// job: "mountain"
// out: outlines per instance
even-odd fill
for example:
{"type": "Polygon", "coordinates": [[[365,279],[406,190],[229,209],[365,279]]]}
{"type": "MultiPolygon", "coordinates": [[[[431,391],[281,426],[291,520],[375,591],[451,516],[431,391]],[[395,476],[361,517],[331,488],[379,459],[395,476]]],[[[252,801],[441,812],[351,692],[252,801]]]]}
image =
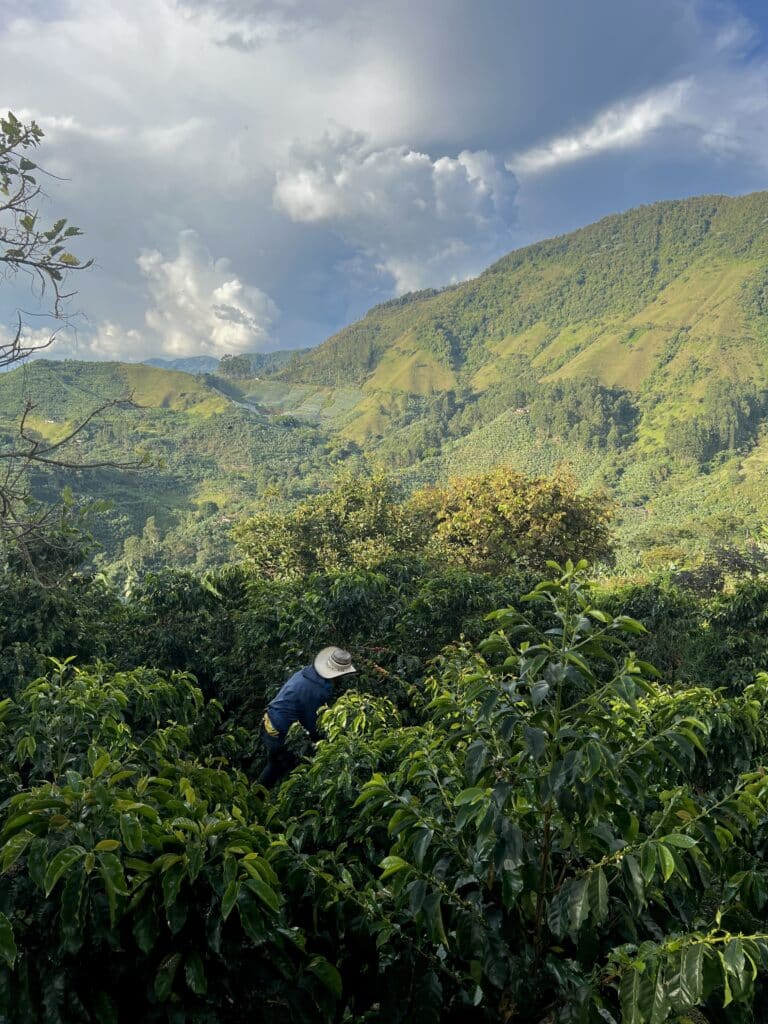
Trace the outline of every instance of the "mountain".
{"type": "Polygon", "coordinates": [[[355,386],[365,391],[347,431],[358,438],[383,435],[402,403],[397,396],[468,390],[478,394],[520,372],[521,366],[541,382],[595,379],[605,386],[626,388],[644,406],[638,433],[643,443],[658,441],[671,418],[692,416],[711,384],[723,380],[762,387],[768,367],[768,192],[734,198],[711,196],[655,204],[610,217],[578,231],[510,253],[475,279],[443,290],[415,293],[373,308],[364,318],[291,363],[281,377],[294,382],[355,386]]]}
{"type": "Polygon", "coordinates": [[[189,373],[212,373],[217,369],[219,362],[218,358],[207,356],[194,356],[192,357],[169,358],[155,357],[143,361],[144,364],[166,369],[183,371],[189,373]]]}
{"type": "MultiPolygon", "coordinates": [[[[180,563],[225,557],[226,523],[267,499],[289,501],[323,487],[339,466],[375,456],[413,488],[504,463],[531,474],[545,474],[566,462],[585,489],[604,488],[615,498],[625,566],[655,559],[675,561],[709,544],[729,543],[768,521],[768,192],[739,198],[713,196],[649,205],[509,254],[473,280],[438,291],[428,290],[384,303],[313,350],[253,356],[253,377],[226,377],[224,371],[190,374],[149,365],[38,361],[4,375],[0,385],[0,424],[13,425],[29,392],[37,404],[28,425],[52,440],[102,399],[132,394],[138,409],[113,411],[87,431],[83,448],[117,460],[144,449],[163,462],[136,477],[112,471],[82,473],[78,485],[84,494],[112,496],[116,508],[100,532],[109,556],[153,548],[180,563]]],[[[36,480],[42,494],[52,483],[36,480]]]]}
{"type": "MultiPolygon", "coordinates": [[[[217,358],[209,356],[193,356],[189,357],[170,358],[154,357],[143,361],[144,364],[170,370],[176,370],[192,374],[207,373],[215,373],[219,367],[221,361],[217,358]]],[[[246,358],[250,361],[252,370],[255,375],[271,375],[292,361],[296,356],[305,353],[306,349],[294,349],[292,350],[280,350],[264,353],[245,353],[246,358]]]]}

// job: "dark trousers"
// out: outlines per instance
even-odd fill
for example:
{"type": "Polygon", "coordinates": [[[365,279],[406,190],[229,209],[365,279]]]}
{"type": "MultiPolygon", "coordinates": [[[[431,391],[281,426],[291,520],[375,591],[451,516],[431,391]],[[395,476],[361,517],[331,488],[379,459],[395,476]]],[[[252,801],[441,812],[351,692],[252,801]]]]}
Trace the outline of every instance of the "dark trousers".
{"type": "Polygon", "coordinates": [[[298,759],[287,749],[283,740],[278,737],[271,737],[262,727],[262,736],[266,750],[267,761],[259,777],[259,782],[268,789],[272,789],[281,780],[297,765],[298,759]]]}

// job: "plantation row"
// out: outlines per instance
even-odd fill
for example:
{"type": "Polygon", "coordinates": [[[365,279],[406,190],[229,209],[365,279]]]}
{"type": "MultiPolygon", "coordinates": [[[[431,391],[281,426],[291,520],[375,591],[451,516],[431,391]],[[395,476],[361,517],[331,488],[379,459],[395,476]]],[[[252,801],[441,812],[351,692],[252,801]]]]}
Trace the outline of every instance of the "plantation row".
{"type": "Polygon", "coordinates": [[[764,674],[743,689],[667,683],[630,649],[651,642],[636,620],[597,605],[581,567],[568,567],[486,621],[484,639],[449,646],[420,679],[415,665],[371,694],[363,678],[322,715],[326,738],[271,798],[252,781],[253,732],[202,693],[189,674],[58,662],[1,706],[0,927],[0,1015],[10,1021],[413,1021],[666,1021],[703,1006],[710,1021],[761,1020],[768,941],[761,922],[767,899],[764,825],[768,811],[764,674]]]}

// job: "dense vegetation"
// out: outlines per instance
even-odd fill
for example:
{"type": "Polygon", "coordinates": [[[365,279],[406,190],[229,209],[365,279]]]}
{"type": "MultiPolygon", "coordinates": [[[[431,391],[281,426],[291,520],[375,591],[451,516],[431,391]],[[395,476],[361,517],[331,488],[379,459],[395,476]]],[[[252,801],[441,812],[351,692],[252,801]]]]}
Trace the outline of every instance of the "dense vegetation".
{"type": "Polygon", "coordinates": [[[662,1022],[701,1006],[710,1021],[760,1020],[768,944],[761,920],[768,893],[763,831],[768,809],[764,764],[768,587],[763,577],[705,594],[664,578],[629,587],[590,588],[582,567],[567,567],[534,588],[520,573],[472,572],[387,548],[383,541],[401,537],[402,513],[379,521],[379,557],[338,544],[348,562],[299,576],[288,567],[267,580],[255,561],[199,577],[174,570],[146,576],[123,601],[102,577],[72,576],[54,588],[16,571],[0,580],[2,800],[0,813],[0,1014],[10,1021],[292,1021],[524,1020],[662,1022]],[[271,798],[254,783],[260,758],[256,725],[265,702],[287,673],[331,637],[350,646],[362,670],[324,716],[325,739],[271,798]]]}
{"type": "Polygon", "coordinates": [[[604,489],[618,504],[619,564],[630,570],[649,565],[696,564],[717,546],[701,523],[734,518],[741,538],[756,531],[766,515],[765,256],[768,194],[738,198],[708,197],[644,207],[509,255],[474,281],[386,302],[315,350],[296,354],[283,352],[183,362],[188,372],[127,364],[33,363],[4,377],[0,397],[0,428],[8,442],[28,395],[35,405],[27,425],[35,436],[54,441],[100,402],[134,395],[134,409],[113,409],[83,433],[78,451],[116,462],[151,451],[153,467],[137,477],[105,471],[68,476],[35,473],[36,494],[49,500],[66,482],[79,497],[112,500],[115,509],[93,527],[103,548],[99,566],[120,579],[168,563],[208,568],[232,557],[231,524],[252,513],[326,491],[341,464],[354,471],[372,456],[414,490],[503,463],[528,476],[547,476],[567,463],[585,492],[604,489]]]}
{"type": "MultiPolygon", "coordinates": [[[[4,376],[0,402],[0,458],[22,469],[4,475],[0,521],[7,535],[0,567],[0,1021],[15,1024],[318,1022],[656,1023],[700,1021],[754,1024],[766,1018],[768,780],[768,549],[761,489],[765,421],[766,195],[731,201],[718,196],[646,208],[508,256],[473,283],[394,299],[310,354],[241,355],[175,368],[39,362],[4,376]],[[261,713],[283,680],[330,641],[351,649],[359,672],[339,679],[316,746],[295,726],[287,738],[299,764],[276,792],[259,787],[261,713]],[[607,577],[617,552],[609,492],[619,499],[625,569],[629,541],[645,549],[643,575],[607,577]],[[118,471],[127,453],[142,470],[133,479],[118,471]],[[367,464],[372,451],[401,478],[367,464]],[[235,525],[236,560],[221,523],[235,525]],[[87,495],[115,500],[88,508],[87,495]]],[[[12,211],[0,256],[10,267],[30,257],[55,290],[78,261],[62,242],[80,233],[59,220],[47,233],[37,226],[35,164],[13,154],[36,146],[42,133],[10,116],[0,122],[0,213],[12,211]]],[[[9,366],[24,356],[21,326],[0,357],[9,366]]]]}

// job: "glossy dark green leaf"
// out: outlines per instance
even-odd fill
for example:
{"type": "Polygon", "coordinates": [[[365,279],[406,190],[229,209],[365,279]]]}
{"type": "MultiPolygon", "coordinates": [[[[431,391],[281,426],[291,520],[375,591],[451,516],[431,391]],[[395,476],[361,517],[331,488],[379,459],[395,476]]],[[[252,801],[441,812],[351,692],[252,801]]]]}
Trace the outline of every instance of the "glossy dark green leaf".
{"type": "Polygon", "coordinates": [[[135,815],[123,813],[120,817],[120,830],[123,842],[126,848],[130,852],[139,852],[143,847],[143,833],[141,824],[139,820],[135,815]]]}
{"type": "Polygon", "coordinates": [[[198,952],[195,951],[187,956],[184,966],[186,983],[192,992],[199,996],[205,995],[207,991],[207,980],[202,959],[198,952]]]}
{"type": "Polygon", "coordinates": [[[181,862],[174,864],[166,871],[162,874],[162,880],[163,902],[166,910],[171,906],[178,896],[183,881],[186,875],[186,866],[181,862]]]}
{"type": "Polygon", "coordinates": [[[87,851],[79,845],[72,845],[58,852],[49,863],[46,870],[44,881],[45,895],[49,895],[63,874],[71,868],[78,861],[85,857],[87,851]]]}
{"type": "Polygon", "coordinates": [[[157,998],[161,1003],[166,1001],[170,998],[173,988],[175,977],[182,960],[182,956],[179,952],[164,957],[159,966],[154,979],[154,991],[157,998]]]}
{"type": "Polygon", "coordinates": [[[226,921],[237,901],[240,890],[240,883],[234,880],[229,883],[223,895],[221,909],[222,916],[226,921]]]}
{"type": "Polygon", "coordinates": [[[133,913],[132,928],[133,934],[139,948],[145,953],[149,953],[154,947],[159,937],[160,931],[160,924],[151,894],[143,898],[133,913]]]}
{"type": "Polygon", "coordinates": [[[342,992],[342,978],[337,968],[323,957],[317,956],[310,961],[308,966],[310,971],[322,982],[325,987],[337,1000],[341,998],[342,992]]]}
{"type": "Polygon", "coordinates": [[[249,878],[243,883],[247,888],[256,895],[263,904],[267,906],[272,913],[277,914],[280,908],[280,897],[273,889],[260,879],[249,878]]]}

